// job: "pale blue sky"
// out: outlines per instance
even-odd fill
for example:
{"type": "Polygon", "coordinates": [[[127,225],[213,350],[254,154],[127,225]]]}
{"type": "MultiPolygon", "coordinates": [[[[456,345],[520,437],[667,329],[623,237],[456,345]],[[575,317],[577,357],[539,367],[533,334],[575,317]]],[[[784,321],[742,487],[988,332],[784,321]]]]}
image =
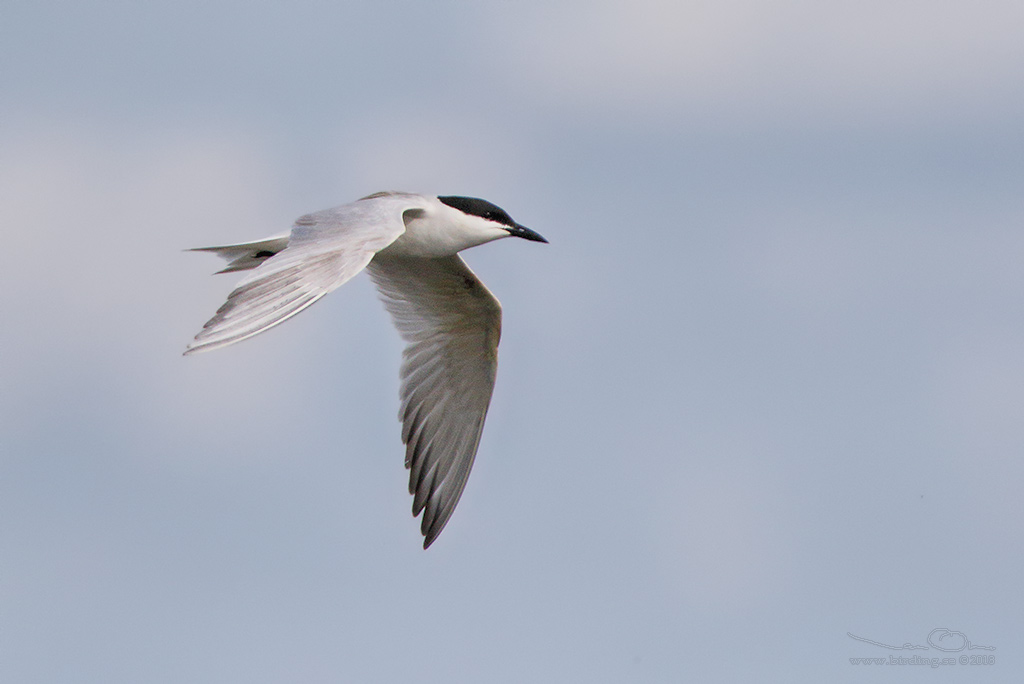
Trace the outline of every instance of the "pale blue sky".
{"type": "Polygon", "coordinates": [[[886,666],[901,681],[1015,681],[1022,649],[1024,530],[1020,491],[1024,481],[1024,51],[1021,3],[847,2],[288,2],[70,3],[0,2],[0,216],[5,254],[0,290],[0,682],[681,682],[833,682],[878,679],[850,657],[908,655],[849,639],[847,632],[887,644],[921,643],[940,626],[997,649],[992,667],[886,666]],[[181,249],[277,234],[298,216],[386,188],[488,197],[552,244],[501,241],[464,255],[505,306],[498,384],[474,473],[451,523],[427,553],[411,516],[397,420],[400,341],[367,278],[361,276],[281,328],[231,348],[183,359],[183,348],[233,286],[211,257],[181,249]]]}

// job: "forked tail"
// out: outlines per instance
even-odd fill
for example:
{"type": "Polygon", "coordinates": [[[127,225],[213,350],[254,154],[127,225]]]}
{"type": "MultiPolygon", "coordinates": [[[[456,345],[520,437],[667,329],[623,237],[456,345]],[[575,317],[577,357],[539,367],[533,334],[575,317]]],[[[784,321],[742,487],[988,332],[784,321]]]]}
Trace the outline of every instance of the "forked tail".
{"type": "Polygon", "coordinates": [[[225,273],[248,270],[255,268],[261,264],[268,258],[287,248],[289,240],[289,234],[284,234],[257,241],[229,245],[199,248],[195,248],[187,251],[201,251],[214,253],[228,262],[227,266],[216,273],[225,273]]]}

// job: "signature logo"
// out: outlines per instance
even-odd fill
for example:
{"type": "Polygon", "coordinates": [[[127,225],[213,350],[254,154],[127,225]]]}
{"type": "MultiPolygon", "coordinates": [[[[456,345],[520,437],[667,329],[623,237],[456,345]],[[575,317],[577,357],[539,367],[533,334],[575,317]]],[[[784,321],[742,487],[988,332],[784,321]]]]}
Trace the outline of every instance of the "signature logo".
{"type": "Polygon", "coordinates": [[[891,650],[927,650],[931,648],[946,652],[954,652],[978,650],[995,651],[995,647],[974,644],[963,632],[951,630],[946,628],[935,628],[927,635],[926,640],[928,645],[914,644],[906,642],[901,646],[894,646],[855,635],[849,632],[846,633],[850,638],[891,650]]]}

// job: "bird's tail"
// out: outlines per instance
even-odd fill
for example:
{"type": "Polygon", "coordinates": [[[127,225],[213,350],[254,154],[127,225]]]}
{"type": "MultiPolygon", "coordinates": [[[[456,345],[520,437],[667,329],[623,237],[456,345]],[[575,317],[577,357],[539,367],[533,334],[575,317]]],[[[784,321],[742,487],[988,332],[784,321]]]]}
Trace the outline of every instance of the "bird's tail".
{"type": "Polygon", "coordinates": [[[289,235],[288,233],[256,241],[229,245],[199,248],[192,249],[187,251],[201,251],[214,253],[228,262],[227,266],[216,273],[226,273],[253,269],[288,246],[289,235]]]}

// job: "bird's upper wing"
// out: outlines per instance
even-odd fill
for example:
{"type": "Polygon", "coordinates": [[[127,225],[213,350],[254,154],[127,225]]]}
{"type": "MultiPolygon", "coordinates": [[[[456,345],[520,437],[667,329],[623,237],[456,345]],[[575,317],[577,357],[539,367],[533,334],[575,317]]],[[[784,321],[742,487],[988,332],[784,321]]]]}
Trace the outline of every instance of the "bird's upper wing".
{"type": "Polygon", "coordinates": [[[189,346],[185,354],[221,347],[243,340],[282,322],[301,311],[360,272],[377,252],[392,243],[405,229],[405,217],[422,209],[423,199],[413,195],[384,194],[301,217],[295,222],[284,249],[267,259],[242,280],[189,346]]]}
{"type": "Polygon", "coordinates": [[[459,501],[474,460],[494,386],[501,321],[501,305],[458,255],[432,259],[414,259],[378,256],[367,267],[407,347],[403,353],[400,419],[403,423],[402,438],[407,447],[406,467],[410,469],[410,493],[414,495],[413,515],[425,510],[421,525],[425,548],[431,544],[444,527],[459,501]]]}

